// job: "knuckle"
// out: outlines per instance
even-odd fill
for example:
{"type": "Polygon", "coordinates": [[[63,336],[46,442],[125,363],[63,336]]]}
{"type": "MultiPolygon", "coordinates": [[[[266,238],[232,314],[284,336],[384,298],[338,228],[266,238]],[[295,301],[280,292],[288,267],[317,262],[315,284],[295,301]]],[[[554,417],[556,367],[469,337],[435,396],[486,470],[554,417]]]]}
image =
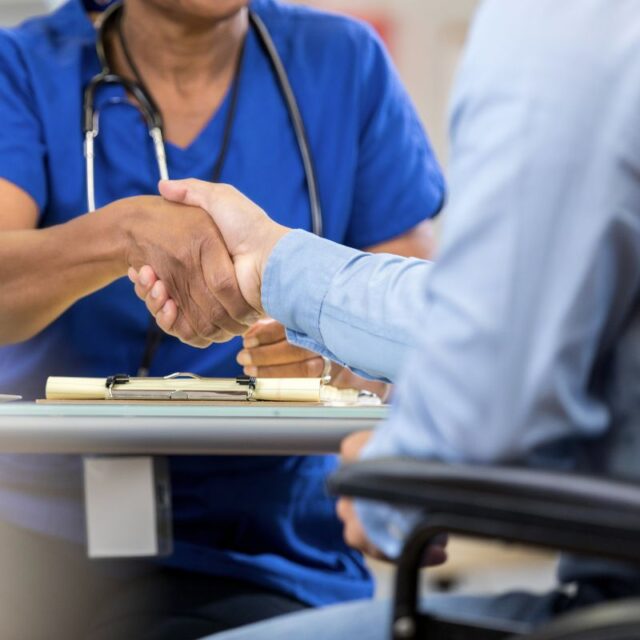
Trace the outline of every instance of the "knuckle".
{"type": "Polygon", "coordinates": [[[177,321],[174,325],[175,335],[185,342],[192,341],[195,339],[195,333],[190,325],[183,316],[180,316],[177,321]]]}
{"type": "Polygon", "coordinates": [[[164,301],[157,299],[150,298],[145,301],[147,309],[154,315],[161,309],[164,304],[164,301]]]}
{"type": "Polygon", "coordinates": [[[172,322],[163,317],[158,317],[154,316],[157,324],[160,329],[165,332],[174,335],[178,332],[175,326],[176,322],[172,322]]]}
{"type": "Polygon", "coordinates": [[[219,304],[214,304],[208,313],[208,319],[209,323],[217,328],[228,320],[228,315],[225,309],[219,304]]]}
{"type": "Polygon", "coordinates": [[[194,343],[196,340],[196,336],[194,332],[190,329],[185,329],[178,332],[178,336],[181,341],[188,343],[194,343]]]}
{"type": "Polygon", "coordinates": [[[217,186],[216,191],[219,196],[226,197],[232,195],[236,190],[231,184],[227,183],[219,183],[217,186]]]}
{"type": "Polygon", "coordinates": [[[304,368],[306,373],[307,377],[315,377],[322,372],[322,360],[318,358],[315,358],[310,360],[306,360],[304,368]]]}
{"type": "Polygon", "coordinates": [[[239,289],[235,273],[232,269],[217,270],[209,276],[209,289],[215,294],[226,296],[230,296],[239,292],[239,289]]]}
{"type": "Polygon", "coordinates": [[[184,240],[177,243],[174,250],[174,259],[177,267],[176,272],[183,275],[185,269],[191,269],[191,267],[197,264],[197,258],[198,252],[197,248],[199,244],[198,240],[193,237],[192,229],[189,229],[188,235],[184,240]]]}
{"type": "Polygon", "coordinates": [[[201,315],[198,315],[194,321],[194,331],[199,337],[204,338],[209,338],[209,339],[217,333],[219,329],[215,321],[208,319],[201,315]]]}
{"type": "Polygon", "coordinates": [[[225,343],[229,341],[234,335],[230,333],[223,330],[219,329],[210,337],[210,341],[214,343],[225,343]]]}
{"type": "Polygon", "coordinates": [[[166,300],[160,300],[153,303],[152,309],[151,311],[153,315],[156,315],[161,311],[164,306],[166,302],[166,300]]]}

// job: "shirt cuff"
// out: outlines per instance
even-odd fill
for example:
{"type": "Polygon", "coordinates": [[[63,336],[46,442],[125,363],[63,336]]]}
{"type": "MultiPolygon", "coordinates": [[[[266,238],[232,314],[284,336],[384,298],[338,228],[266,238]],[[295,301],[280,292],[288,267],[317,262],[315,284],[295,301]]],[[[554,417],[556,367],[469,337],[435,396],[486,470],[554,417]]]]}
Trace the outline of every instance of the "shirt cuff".
{"type": "Polygon", "coordinates": [[[364,528],[368,538],[388,559],[397,559],[400,555],[406,539],[418,523],[424,519],[424,512],[417,509],[392,507],[386,504],[363,500],[355,500],[355,506],[357,515],[364,528]]]}
{"type": "Polygon", "coordinates": [[[301,337],[305,336],[310,340],[320,345],[324,344],[320,329],[320,320],[323,304],[335,275],[352,259],[360,252],[321,238],[303,230],[294,230],[283,237],[277,244],[271,254],[263,274],[262,291],[262,302],[267,314],[301,337]]]}
{"type": "MultiPolygon", "coordinates": [[[[401,508],[382,503],[359,500],[356,503],[356,511],[370,541],[388,557],[394,559],[399,556],[407,536],[424,516],[422,510],[411,508],[401,508]]],[[[360,453],[360,459],[364,460],[388,457],[401,454],[402,450],[394,435],[399,426],[392,418],[376,429],[372,437],[360,453]]],[[[392,409],[397,413],[397,405],[392,409]]]]}

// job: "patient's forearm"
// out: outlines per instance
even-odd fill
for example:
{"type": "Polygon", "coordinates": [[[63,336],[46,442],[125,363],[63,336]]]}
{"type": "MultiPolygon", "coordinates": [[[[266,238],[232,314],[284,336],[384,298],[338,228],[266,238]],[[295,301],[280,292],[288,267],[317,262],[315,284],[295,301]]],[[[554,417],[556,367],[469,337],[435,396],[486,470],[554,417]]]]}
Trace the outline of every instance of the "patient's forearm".
{"type": "Polygon", "coordinates": [[[118,214],[111,211],[104,210],[82,216],[62,225],[39,230],[21,230],[0,232],[0,344],[16,343],[32,337],[52,322],[77,300],[109,284],[126,273],[125,238],[119,227],[118,214]]]}
{"type": "Polygon", "coordinates": [[[294,231],[279,242],[273,252],[264,273],[262,294],[267,313],[296,333],[290,336],[299,345],[325,354],[373,377],[394,381],[409,349],[413,347],[425,321],[426,285],[433,265],[425,261],[386,255],[370,255],[344,247],[301,231],[294,231]]]}

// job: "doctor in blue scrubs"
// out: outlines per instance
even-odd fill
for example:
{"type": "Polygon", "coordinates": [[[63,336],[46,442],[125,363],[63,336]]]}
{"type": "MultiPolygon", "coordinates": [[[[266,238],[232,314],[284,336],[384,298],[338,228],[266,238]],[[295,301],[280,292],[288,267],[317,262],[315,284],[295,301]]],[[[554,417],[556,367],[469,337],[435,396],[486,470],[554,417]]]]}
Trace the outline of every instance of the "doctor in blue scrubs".
{"type": "MultiPolygon", "coordinates": [[[[164,336],[148,358],[149,318],[125,277],[128,267],[150,262],[143,252],[179,250],[181,244],[216,233],[205,213],[163,202],[157,195],[158,167],[139,101],[120,85],[101,86],[94,96],[100,131],[95,148],[95,213],[89,213],[82,129],[84,88],[101,70],[90,3],[70,0],[55,12],[0,33],[0,345],[0,390],[38,399],[48,375],[101,376],[147,368],[152,376],[183,370],[209,376],[236,376],[244,370],[260,375],[320,375],[323,362],[312,353],[285,344],[281,328],[273,322],[251,328],[245,339],[198,350],[164,336]]],[[[169,176],[230,182],[289,227],[312,229],[307,181],[289,110],[249,14],[252,10],[266,27],[281,58],[301,113],[317,177],[324,237],[356,248],[427,257],[430,220],[444,202],[443,179],[419,119],[380,42],[367,27],[350,19],[266,0],[125,0],[118,29],[105,35],[105,52],[111,68],[124,78],[142,80],[163,119],[169,176]]],[[[336,464],[332,457],[235,458],[183,457],[170,459],[173,494],[175,551],[170,558],[126,565],[92,564],[84,560],[80,465],[77,457],[1,456],[0,465],[0,544],[5,557],[40,560],[0,570],[0,624],[13,624],[21,638],[80,637],[90,627],[90,637],[191,638],[303,608],[369,597],[373,586],[360,554],[345,546],[333,502],[324,493],[323,480],[336,464]],[[49,616],[55,616],[58,633],[52,635],[49,616]]]]}

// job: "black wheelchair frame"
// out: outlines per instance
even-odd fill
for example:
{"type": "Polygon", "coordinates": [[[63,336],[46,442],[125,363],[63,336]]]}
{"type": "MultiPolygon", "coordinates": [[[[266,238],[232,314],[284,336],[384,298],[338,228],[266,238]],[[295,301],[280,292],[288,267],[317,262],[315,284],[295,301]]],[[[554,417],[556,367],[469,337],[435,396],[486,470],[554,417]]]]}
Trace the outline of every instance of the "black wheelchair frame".
{"type": "Polygon", "coordinates": [[[562,616],[529,635],[515,627],[491,628],[438,619],[418,612],[420,563],[429,544],[442,533],[461,534],[478,538],[498,540],[628,563],[640,567],[640,486],[620,481],[524,468],[456,465],[410,459],[396,458],[365,461],[342,467],[329,480],[329,490],[335,494],[424,510],[425,516],[407,538],[399,561],[395,587],[393,623],[389,636],[395,640],[495,640],[503,638],[518,638],[530,640],[640,640],[640,599],[607,603],[562,616]]]}

